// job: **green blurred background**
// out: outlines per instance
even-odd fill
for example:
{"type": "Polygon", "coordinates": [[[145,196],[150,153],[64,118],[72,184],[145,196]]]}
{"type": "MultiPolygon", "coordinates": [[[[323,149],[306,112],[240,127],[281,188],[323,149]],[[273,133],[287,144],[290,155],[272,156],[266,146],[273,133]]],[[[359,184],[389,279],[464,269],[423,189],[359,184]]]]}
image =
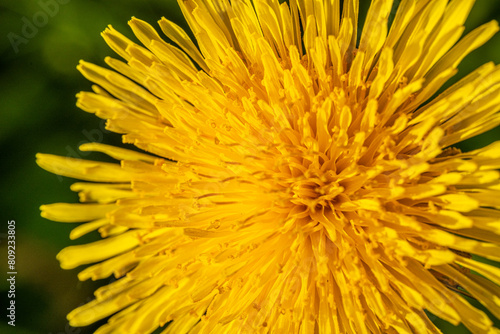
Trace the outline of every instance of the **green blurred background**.
{"type": "MultiPolygon", "coordinates": [[[[71,242],[67,236],[74,225],[50,222],[40,217],[38,207],[42,204],[57,202],[76,202],[79,198],[68,189],[73,180],[49,174],[35,165],[35,154],[39,152],[104,160],[103,156],[78,153],[79,144],[94,140],[100,141],[102,122],[93,115],[78,110],[75,105],[75,94],[81,90],[89,90],[90,84],[74,69],[81,58],[103,66],[105,56],[115,56],[98,34],[109,24],[131,38],[134,38],[126,24],[132,15],[154,24],[162,15],[184,26],[184,21],[174,0],[103,1],[77,0],[8,1],[0,0],[0,29],[2,36],[0,40],[0,146],[1,150],[0,205],[1,226],[0,235],[0,276],[5,277],[0,284],[2,305],[0,333],[68,333],[81,334],[93,332],[97,327],[71,328],[64,317],[69,311],[92,298],[95,288],[110,281],[96,282],[78,282],[77,277],[78,269],[67,271],[60,269],[55,257],[58,251],[68,245],[86,243],[96,239],[95,234],[71,242]],[[16,325],[15,330],[6,324],[7,280],[6,224],[8,220],[15,220],[17,235],[16,325]],[[9,39],[16,38],[11,33],[23,38],[23,25],[34,20],[40,24],[36,32],[24,30],[30,36],[14,47],[9,39]],[[44,8],[54,15],[39,14],[44,8]]],[[[484,46],[465,59],[454,81],[487,61],[500,62],[500,33],[484,46]]],[[[478,0],[467,22],[467,31],[493,19],[500,20],[500,1],[478,0]]],[[[500,139],[500,130],[497,128],[462,145],[462,149],[469,150],[500,139]]],[[[437,319],[436,321],[445,333],[469,333],[462,327],[457,328],[437,319]]],[[[105,133],[101,142],[120,145],[121,141],[117,134],[105,133]]],[[[362,13],[370,2],[361,0],[362,13]]]]}

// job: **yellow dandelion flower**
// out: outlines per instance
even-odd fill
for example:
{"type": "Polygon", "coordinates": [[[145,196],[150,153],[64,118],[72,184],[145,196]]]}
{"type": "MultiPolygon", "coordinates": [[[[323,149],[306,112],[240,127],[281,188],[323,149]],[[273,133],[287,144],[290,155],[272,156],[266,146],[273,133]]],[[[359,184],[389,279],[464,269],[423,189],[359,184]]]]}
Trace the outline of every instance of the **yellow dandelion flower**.
{"type": "Polygon", "coordinates": [[[105,58],[112,71],[83,61],[77,67],[94,84],[93,91],[78,94],[78,107],[107,120],[107,129],[123,134],[124,143],[132,143],[150,154],[94,143],[81,145],[80,150],[105,152],[120,163],[106,163],[38,154],[38,165],[52,172],[86,181],[74,184],[71,189],[80,195],[81,204],[59,203],[41,206],[42,216],[59,222],[85,222],[70,232],[72,240],[97,229],[103,240],[63,249],[57,257],[65,270],[93,263],[78,274],[79,280],[102,279],[113,275],[120,279],[96,291],[94,300],[68,314],[71,326],[85,326],[111,316],[97,333],[150,333],[163,325],[166,333],[440,333],[428,317],[430,313],[453,324],[462,323],[474,333],[499,333],[485,313],[470,304],[467,296],[474,298],[500,319],[500,270],[480,259],[500,260],[500,142],[466,153],[451,146],[500,124],[500,67],[487,63],[430,101],[446,81],[455,74],[461,60],[498,31],[497,22],[489,22],[460,39],[473,0],[402,0],[389,27],[393,0],[373,0],[358,42],[358,0],[253,0],[183,0],[178,2],[196,40],[174,23],[162,17],[158,25],[171,42],[167,42],[147,23],[135,18],[128,23],[143,46],[137,45],[109,26],[102,35],[111,48],[126,61],[105,58]]]}

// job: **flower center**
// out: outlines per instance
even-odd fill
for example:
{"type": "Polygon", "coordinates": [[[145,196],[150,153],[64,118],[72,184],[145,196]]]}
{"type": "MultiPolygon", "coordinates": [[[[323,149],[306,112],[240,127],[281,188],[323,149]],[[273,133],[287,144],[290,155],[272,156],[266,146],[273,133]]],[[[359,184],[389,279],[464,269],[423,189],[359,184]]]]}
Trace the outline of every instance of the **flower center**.
{"type": "Polygon", "coordinates": [[[332,207],[340,200],[339,196],[344,192],[344,187],[339,184],[337,176],[333,172],[329,171],[324,172],[319,170],[310,170],[310,169],[302,174],[290,178],[285,186],[287,187],[291,197],[290,202],[296,205],[304,205],[313,211],[322,207],[332,207]]]}

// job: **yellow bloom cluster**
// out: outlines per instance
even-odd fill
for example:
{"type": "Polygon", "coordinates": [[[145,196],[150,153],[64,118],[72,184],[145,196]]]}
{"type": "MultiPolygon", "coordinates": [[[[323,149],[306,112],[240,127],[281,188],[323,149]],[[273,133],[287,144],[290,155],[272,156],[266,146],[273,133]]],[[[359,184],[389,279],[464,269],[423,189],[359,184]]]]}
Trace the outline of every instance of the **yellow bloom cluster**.
{"type": "Polygon", "coordinates": [[[129,23],[143,48],[109,27],[102,35],[111,48],[126,61],[105,58],[112,71],[83,61],[77,68],[96,86],[78,95],[78,107],[107,120],[107,128],[150,154],[94,143],[82,145],[80,150],[104,152],[121,163],[106,163],[38,154],[38,165],[52,172],[86,181],[71,186],[80,196],[81,204],[59,203],[41,206],[42,216],[58,222],[85,222],[71,231],[72,240],[97,229],[103,239],[94,243],[68,247],[57,255],[64,269],[92,263],[79,274],[79,280],[106,278],[113,274],[120,279],[95,291],[96,299],[67,315],[72,326],[84,326],[113,315],[96,333],[150,333],[163,325],[165,333],[440,333],[423,310],[454,324],[462,323],[474,333],[500,333],[485,314],[470,304],[466,296],[475,298],[500,319],[500,269],[479,261],[482,257],[500,262],[500,141],[465,154],[450,146],[497,126],[500,122],[500,67],[487,63],[430,101],[446,81],[455,74],[461,60],[498,31],[497,22],[489,22],[460,39],[473,0],[401,0],[389,29],[393,0],[373,0],[358,41],[358,0],[227,0],[183,0],[178,1],[198,45],[176,24],[164,18],[158,22],[169,44],[146,22],[133,18],[129,23]]]}

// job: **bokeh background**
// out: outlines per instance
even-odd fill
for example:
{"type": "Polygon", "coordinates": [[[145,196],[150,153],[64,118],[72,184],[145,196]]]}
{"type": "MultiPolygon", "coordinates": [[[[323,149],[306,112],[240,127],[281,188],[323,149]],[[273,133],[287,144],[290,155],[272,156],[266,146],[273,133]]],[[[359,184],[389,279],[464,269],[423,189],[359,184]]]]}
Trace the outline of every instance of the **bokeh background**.
{"type": "MultiPolygon", "coordinates": [[[[0,0],[0,219],[0,299],[2,303],[0,315],[0,333],[49,333],[56,334],[69,333],[78,334],[91,333],[98,327],[71,328],[64,317],[70,310],[92,299],[93,291],[102,284],[110,282],[79,282],[76,276],[80,269],[66,271],[59,268],[55,256],[62,247],[96,240],[97,236],[92,235],[73,241],[68,240],[69,231],[75,226],[45,220],[39,216],[39,205],[56,202],[76,202],[79,198],[68,189],[75,180],[49,174],[35,165],[35,153],[40,152],[76,157],[105,160],[103,155],[84,154],[77,149],[82,142],[97,141],[121,146],[120,136],[104,131],[102,120],[75,108],[75,93],[90,89],[90,84],[75,69],[80,58],[104,66],[104,56],[115,56],[100,37],[100,33],[109,23],[130,38],[135,39],[126,23],[133,15],[154,24],[162,15],[186,27],[175,0],[110,0],[106,1],[80,0],[0,0]],[[15,329],[6,324],[7,283],[6,278],[7,266],[6,234],[8,220],[15,220],[17,235],[16,325],[15,329]],[[30,30],[29,23],[35,23],[40,26],[30,30]]],[[[453,82],[489,60],[500,64],[500,33],[464,60],[453,82]]],[[[467,22],[467,32],[492,19],[500,20],[500,1],[478,0],[467,22]]],[[[467,151],[500,139],[500,129],[498,128],[462,144],[461,148],[467,151]]],[[[469,333],[466,329],[435,319],[445,333],[469,333]]],[[[361,13],[366,12],[369,0],[361,0],[361,13]]]]}

